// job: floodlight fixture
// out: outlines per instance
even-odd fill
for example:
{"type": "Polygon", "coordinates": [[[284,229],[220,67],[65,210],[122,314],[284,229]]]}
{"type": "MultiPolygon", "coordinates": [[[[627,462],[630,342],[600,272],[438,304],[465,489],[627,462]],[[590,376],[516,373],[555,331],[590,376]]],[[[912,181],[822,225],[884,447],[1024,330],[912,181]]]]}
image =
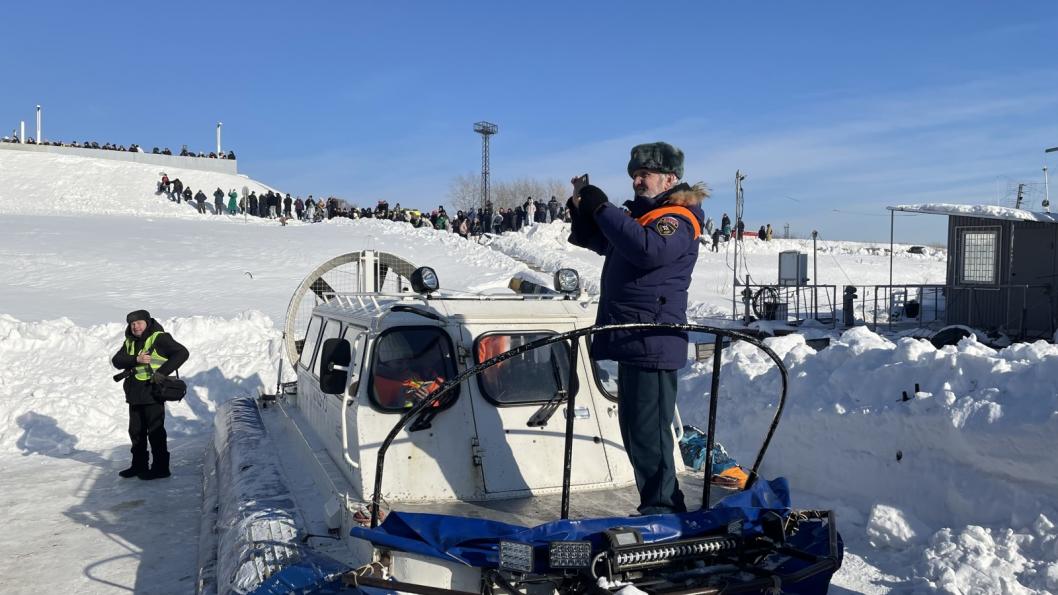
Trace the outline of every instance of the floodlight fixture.
{"type": "Polygon", "coordinates": [[[591,565],[592,545],[590,541],[555,541],[549,543],[549,565],[551,569],[574,568],[587,568],[591,565]]]}
{"type": "Polygon", "coordinates": [[[579,273],[574,269],[570,268],[563,268],[555,272],[554,277],[554,289],[562,293],[569,294],[576,293],[580,287],[579,273]]]}
{"type": "Polygon", "coordinates": [[[436,273],[431,267],[418,267],[411,275],[409,279],[413,290],[417,293],[429,295],[439,289],[439,281],[436,273]]]}
{"type": "Polygon", "coordinates": [[[533,572],[533,562],[534,552],[532,544],[501,540],[499,546],[499,568],[506,570],[527,574],[533,572]]]}

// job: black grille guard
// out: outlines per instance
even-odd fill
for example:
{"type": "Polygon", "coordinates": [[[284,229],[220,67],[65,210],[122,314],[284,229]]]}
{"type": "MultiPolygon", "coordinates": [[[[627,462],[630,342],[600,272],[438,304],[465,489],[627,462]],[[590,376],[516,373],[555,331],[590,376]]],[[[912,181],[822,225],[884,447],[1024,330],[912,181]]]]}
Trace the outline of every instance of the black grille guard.
{"type": "Polygon", "coordinates": [[[743,332],[697,324],[653,323],[628,323],[630,324],[598,325],[574,330],[540,339],[509,350],[468,369],[442,384],[403,414],[380,445],[377,457],[371,512],[371,528],[378,527],[385,458],[390,445],[399,433],[415,418],[412,430],[427,427],[433,415],[443,414],[444,408],[459,393],[451,389],[492,366],[527,352],[561,341],[571,341],[569,367],[572,387],[568,392],[566,421],[560,519],[567,519],[569,515],[570,483],[572,456],[574,411],[576,394],[573,380],[576,376],[579,340],[583,337],[615,330],[672,330],[686,332],[700,332],[714,335],[713,367],[711,380],[706,459],[703,467],[705,476],[703,489],[702,508],[708,508],[711,489],[712,452],[715,442],[716,411],[718,400],[721,357],[724,338],[744,341],[753,345],[765,353],[775,364],[781,375],[781,391],[779,403],[749,474],[749,478],[744,489],[751,487],[758,477],[758,471],[778,424],[785,405],[788,386],[788,373],[780,357],[760,340],[743,332]]]}

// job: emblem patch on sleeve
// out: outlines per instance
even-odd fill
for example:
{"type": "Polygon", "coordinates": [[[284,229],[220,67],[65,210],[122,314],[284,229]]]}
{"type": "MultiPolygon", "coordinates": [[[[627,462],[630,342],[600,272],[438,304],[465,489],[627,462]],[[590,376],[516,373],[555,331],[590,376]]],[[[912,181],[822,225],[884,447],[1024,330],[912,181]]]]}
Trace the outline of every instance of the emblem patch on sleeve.
{"type": "Polygon", "coordinates": [[[656,229],[661,236],[671,236],[676,232],[679,226],[679,220],[673,217],[662,217],[655,224],[656,229]]]}

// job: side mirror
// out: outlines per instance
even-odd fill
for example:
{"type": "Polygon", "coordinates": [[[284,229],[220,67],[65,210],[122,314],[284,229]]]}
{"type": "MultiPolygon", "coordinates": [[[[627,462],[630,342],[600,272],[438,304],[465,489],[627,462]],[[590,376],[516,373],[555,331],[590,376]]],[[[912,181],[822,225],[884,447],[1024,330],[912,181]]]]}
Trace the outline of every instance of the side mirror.
{"type": "Polygon", "coordinates": [[[321,351],[320,382],[321,391],[326,394],[339,394],[343,393],[349,377],[352,358],[351,346],[348,340],[333,338],[325,340],[321,351]]]}

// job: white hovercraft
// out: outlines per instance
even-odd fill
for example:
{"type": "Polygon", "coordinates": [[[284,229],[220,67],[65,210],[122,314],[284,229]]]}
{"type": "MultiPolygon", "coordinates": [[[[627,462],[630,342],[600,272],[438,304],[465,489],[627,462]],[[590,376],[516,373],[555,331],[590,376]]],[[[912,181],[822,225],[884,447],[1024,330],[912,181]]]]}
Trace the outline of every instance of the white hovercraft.
{"type": "MultiPolygon", "coordinates": [[[[709,333],[716,338],[705,469],[711,469],[721,341],[746,340],[763,350],[782,372],[783,393],[765,440],[742,490],[724,493],[684,467],[678,448],[673,454],[689,507],[702,509],[677,515],[625,516],[638,506],[638,494],[618,428],[615,367],[588,358],[590,336],[619,326],[593,327],[597,303],[581,293],[575,270],[557,272],[554,291],[514,279],[508,295],[473,295],[441,291],[435,272],[386,253],[361,251],[334,258],[313,271],[297,289],[288,309],[284,340],[298,380],[278,386],[277,394],[235,399],[218,408],[214,438],[206,456],[198,593],[275,593],[404,592],[431,595],[446,593],[609,593],[629,584],[649,593],[825,592],[843,551],[831,511],[791,510],[785,481],[759,479],[757,472],[785,402],[786,373],[778,357],[754,338],[733,331],[696,325],[634,324],[618,328],[668,328],[709,333]]],[[[677,412],[672,429],[678,442],[683,427],[677,412]]]]}

